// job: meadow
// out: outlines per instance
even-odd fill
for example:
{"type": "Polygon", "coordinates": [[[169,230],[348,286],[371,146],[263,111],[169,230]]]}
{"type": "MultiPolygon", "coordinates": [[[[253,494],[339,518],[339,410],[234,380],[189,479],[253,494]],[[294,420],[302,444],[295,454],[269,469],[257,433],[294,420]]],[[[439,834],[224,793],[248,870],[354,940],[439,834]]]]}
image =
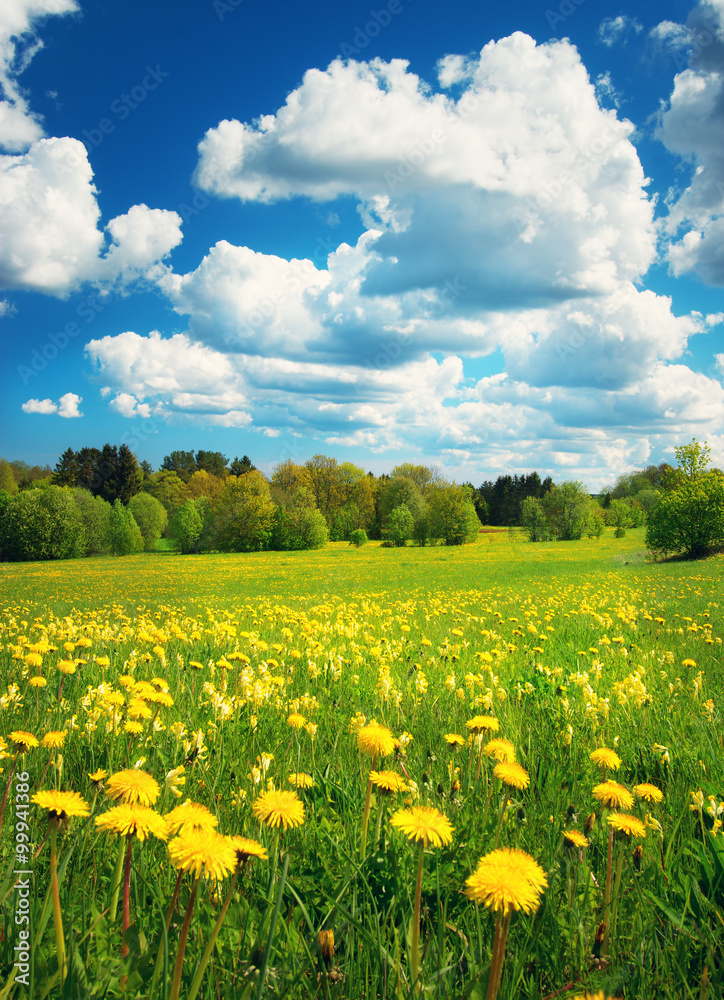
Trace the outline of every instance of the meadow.
{"type": "Polygon", "coordinates": [[[694,562],[649,563],[639,528],[617,539],[609,528],[600,539],[532,544],[510,531],[483,533],[471,546],[389,549],[333,543],[321,551],[188,556],[165,552],[54,563],[0,564],[0,723],[2,780],[0,998],[250,998],[414,998],[550,1000],[585,996],[709,1000],[724,996],[724,689],[722,556],[694,562]]]}

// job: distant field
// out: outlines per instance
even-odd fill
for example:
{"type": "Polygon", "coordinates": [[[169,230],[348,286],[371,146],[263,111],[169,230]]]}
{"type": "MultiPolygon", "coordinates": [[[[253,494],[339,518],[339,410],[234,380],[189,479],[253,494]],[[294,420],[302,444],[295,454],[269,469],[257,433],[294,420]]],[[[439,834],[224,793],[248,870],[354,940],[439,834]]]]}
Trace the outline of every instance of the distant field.
{"type": "MultiPolygon", "coordinates": [[[[491,964],[496,916],[466,897],[466,881],[496,845],[523,849],[543,868],[547,884],[533,913],[513,913],[499,995],[500,1000],[568,1000],[587,988],[630,1000],[710,1000],[724,991],[724,836],[724,689],[722,556],[699,562],[648,563],[640,529],[616,540],[609,529],[598,541],[530,544],[515,532],[482,533],[471,546],[392,549],[336,543],[319,552],[184,556],[166,552],[55,563],[0,565],[0,729],[9,759],[29,774],[30,791],[72,788],[92,809],[58,839],[63,865],[59,889],[67,960],[65,994],[173,1000],[179,935],[186,913],[189,941],[178,962],[179,996],[238,998],[483,998],[491,964]],[[248,864],[239,880],[178,878],[163,837],[126,840],[95,828],[114,804],[90,777],[99,767],[112,774],[131,769],[159,784],[150,804],[164,816],[186,798],[209,809],[223,835],[241,834],[262,844],[270,858],[248,864]],[[432,806],[453,825],[452,841],[420,851],[389,820],[420,806],[432,806]],[[269,790],[298,790],[305,811],[302,825],[275,832],[251,813],[269,790]],[[516,787],[495,776],[491,737],[507,739],[525,777],[516,787]],[[359,730],[374,719],[400,740],[396,750],[366,756],[359,730]],[[130,956],[122,958],[118,859],[133,859],[126,871],[130,956]],[[390,770],[401,791],[368,793],[371,771],[390,770]],[[618,807],[593,793],[606,777],[623,785],[618,807]],[[230,904],[214,949],[203,955],[227,893],[230,904]],[[31,750],[10,739],[20,729],[47,741],[31,750]],[[416,873],[422,863],[418,954],[415,939],[416,873]],[[335,951],[325,959],[317,936],[333,930],[335,951]],[[589,756],[603,747],[615,755],[605,768],[589,756]],[[634,831],[609,837],[611,818],[634,831]]],[[[5,996],[61,997],[47,844],[35,862],[33,986],[5,996]]],[[[0,845],[5,880],[0,897],[5,928],[14,924],[12,794],[0,845]]],[[[0,934],[0,988],[12,975],[15,934],[0,934]]],[[[40,848],[48,819],[40,804],[30,810],[31,841],[40,848]]]]}

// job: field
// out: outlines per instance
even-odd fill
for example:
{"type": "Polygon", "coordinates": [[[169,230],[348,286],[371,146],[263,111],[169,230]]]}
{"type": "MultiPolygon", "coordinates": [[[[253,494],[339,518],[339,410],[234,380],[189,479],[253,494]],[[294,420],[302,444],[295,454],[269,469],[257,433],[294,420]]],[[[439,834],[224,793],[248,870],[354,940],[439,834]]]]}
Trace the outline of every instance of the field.
{"type": "Polygon", "coordinates": [[[335,543],[318,552],[185,556],[168,552],[47,564],[0,564],[0,733],[3,737],[0,997],[251,998],[408,998],[567,1000],[588,991],[637,1000],[724,997],[724,687],[722,557],[696,562],[649,563],[640,529],[616,540],[609,528],[600,540],[532,545],[509,531],[482,534],[472,547],[391,549],[335,543]],[[496,849],[524,850],[536,864],[521,883],[503,865],[491,890],[478,863],[496,849]],[[187,798],[198,805],[198,834],[177,810],[187,798]],[[76,791],[88,808],[60,807],[69,800],[41,793],[76,791]],[[132,797],[174,822],[142,817],[132,797]],[[233,849],[212,832],[246,838],[233,849]]]}

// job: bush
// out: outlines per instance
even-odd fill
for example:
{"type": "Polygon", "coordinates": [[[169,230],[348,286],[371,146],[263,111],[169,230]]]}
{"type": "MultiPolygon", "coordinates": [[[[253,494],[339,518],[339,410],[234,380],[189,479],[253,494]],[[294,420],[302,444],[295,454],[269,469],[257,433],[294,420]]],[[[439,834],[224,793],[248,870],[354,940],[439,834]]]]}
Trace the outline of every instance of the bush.
{"type": "Polygon", "coordinates": [[[724,544],[724,476],[717,472],[710,472],[693,479],[685,479],[673,490],[663,493],[650,514],[646,534],[646,547],[655,554],[684,553],[690,557],[702,556],[724,544]]]}
{"type": "Polygon", "coordinates": [[[350,532],[349,537],[350,544],[358,548],[365,544],[368,540],[366,532],[362,528],[356,529],[350,532]]]}
{"type": "Polygon", "coordinates": [[[128,508],[142,533],[145,551],[152,550],[168,524],[168,517],[164,507],[156,498],[147,493],[141,492],[133,496],[128,503],[128,508]]]}
{"type": "Polygon", "coordinates": [[[111,552],[115,555],[126,555],[144,550],[144,543],[142,534],[131,512],[123,504],[118,497],[114,502],[110,516],[110,530],[111,552]]]}
{"type": "Polygon", "coordinates": [[[49,485],[41,489],[30,489],[19,492],[4,505],[0,527],[0,547],[4,557],[11,561],[27,561],[74,558],[84,554],[85,544],[85,535],[81,516],[69,489],[49,485]]]}

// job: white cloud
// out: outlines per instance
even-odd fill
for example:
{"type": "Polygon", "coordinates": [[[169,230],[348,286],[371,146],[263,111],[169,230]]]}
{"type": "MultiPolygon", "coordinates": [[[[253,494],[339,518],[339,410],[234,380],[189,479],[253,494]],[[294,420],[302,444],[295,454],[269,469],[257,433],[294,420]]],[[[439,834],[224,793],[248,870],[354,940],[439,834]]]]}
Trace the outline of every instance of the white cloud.
{"type": "Polygon", "coordinates": [[[100,215],[91,168],[84,145],[76,139],[66,138],[40,139],[24,154],[0,157],[0,272],[0,287],[16,290],[29,290],[64,297],[84,282],[126,283],[142,276],[156,276],[156,264],[181,241],[180,218],[177,213],[164,210],[152,210],[143,205],[133,206],[127,214],[112,220],[107,226],[113,242],[104,257],[105,236],[98,226],[100,215]]]}
{"type": "Polygon", "coordinates": [[[17,81],[17,77],[42,45],[34,33],[38,22],[47,16],[68,14],[79,10],[76,0],[3,0],[0,10],[0,86],[4,99],[0,100],[0,146],[10,152],[22,151],[44,134],[39,119],[28,109],[27,102],[17,81]]]}
{"type": "Polygon", "coordinates": [[[41,400],[31,398],[22,405],[21,409],[26,413],[49,414],[55,414],[58,410],[58,405],[48,398],[41,400]]]}
{"type": "Polygon", "coordinates": [[[686,25],[672,26],[666,21],[660,33],[680,47],[685,46],[688,53],[688,67],[676,75],[669,105],[662,113],[658,135],[669,150],[691,165],[690,182],[683,191],[672,191],[669,198],[669,215],[664,221],[665,230],[673,239],[668,250],[668,258],[674,275],[693,272],[712,285],[724,285],[724,150],[720,138],[724,130],[724,3],[699,3],[692,12],[686,25]]]}
{"type": "Polygon", "coordinates": [[[610,47],[623,40],[631,33],[639,34],[643,29],[641,24],[634,18],[624,15],[619,15],[615,17],[608,17],[603,20],[599,26],[598,37],[605,45],[610,47]]]}
{"type": "Polygon", "coordinates": [[[68,418],[76,418],[84,416],[78,409],[82,399],[79,395],[69,392],[60,397],[57,403],[49,398],[41,400],[32,398],[21,405],[22,412],[47,415],[56,414],[61,417],[68,418]]]}

